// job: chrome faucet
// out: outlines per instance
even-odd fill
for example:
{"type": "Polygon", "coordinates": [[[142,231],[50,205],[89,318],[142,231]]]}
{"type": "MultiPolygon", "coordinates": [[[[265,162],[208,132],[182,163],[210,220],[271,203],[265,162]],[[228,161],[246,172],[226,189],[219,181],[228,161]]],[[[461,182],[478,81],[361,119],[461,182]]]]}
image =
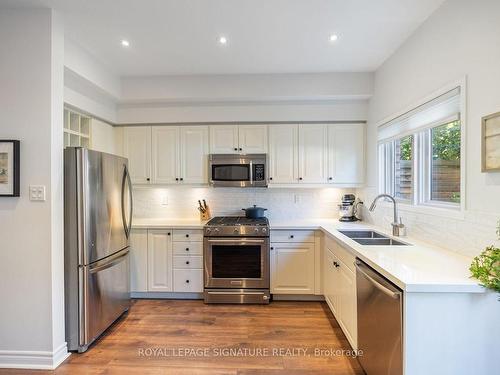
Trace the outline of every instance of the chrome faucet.
{"type": "Polygon", "coordinates": [[[378,200],[382,198],[386,198],[392,201],[393,203],[393,208],[394,216],[392,224],[391,222],[392,230],[392,234],[395,236],[399,236],[401,235],[400,230],[401,232],[403,231],[405,226],[402,222],[401,218],[399,218],[399,223],[398,220],[397,209],[397,205],[396,201],[394,197],[388,194],[380,194],[374,199],[369,209],[369,211],[373,212],[375,210],[376,206],[378,200]]]}

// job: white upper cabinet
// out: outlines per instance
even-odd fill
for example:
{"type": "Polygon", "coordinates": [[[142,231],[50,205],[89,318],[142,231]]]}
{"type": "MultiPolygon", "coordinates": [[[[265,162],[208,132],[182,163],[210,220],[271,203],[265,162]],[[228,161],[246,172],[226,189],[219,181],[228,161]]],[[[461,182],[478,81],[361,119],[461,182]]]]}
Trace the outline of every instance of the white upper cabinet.
{"type": "Polygon", "coordinates": [[[273,125],[269,127],[269,157],[268,174],[270,183],[283,184],[298,183],[297,171],[298,135],[298,125],[294,124],[286,124],[284,125],[273,125]]]}
{"type": "Polygon", "coordinates": [[[230,154],[241,153],[247,154],[266,153],[268,140],[267,135],[267,125],[210,125],[210,153],[230,154]]]}
{"type": "Polygon", "coordinates": [[[151,178],[151,127],[147,126],[136,126],[132,127],[124,127],[123,146],[124,156],[128,158],[129,172],[131,177],[132,183],[139,184],[146,184],[150,182],[151,178]]]}
{"type": "Polygon", "coordinates": [[[230,154],[239,153],[238,136],[238,125],[210,125],[210,153],[217,154],[230,154]]]}
{"type": "Polygon", "coordinates": [[[268,125],[238,125],[239,145],[239,152],[247,154],[252,154],[267,153],[268,137],[268,125]]]}
{"type": "Polygon", "coordinates": [[[327,126],[322,124],[300,124],[299,128],[298,160],[298,174],[300,183],[309,183],[318,184],[325,183],[327,180],[326,171],[327,173],[327,126]]]}
{"type": "Polygon", "coordinates": [[[176,177],[178,180],[179,172],[179,127],[173,126],[152,126],[152,183],[159,184],[171,184],[176,182],[176,177]]]}
{"type": "Polygon", "coordinates": [[[179,177],[181,182],[188,183],[206,183],[208,180],[208,174],[207,170],[208,166],[208,126],[183,126],[179,128],[180,130],[180,173],[179,177]]]}
{"type": "Polygon", "coordinates": [[[365,124],[333,124],[328,126],[328,182],[333,184],[354,185],[362,184],[364,182],[365,146],[365,124]]]}

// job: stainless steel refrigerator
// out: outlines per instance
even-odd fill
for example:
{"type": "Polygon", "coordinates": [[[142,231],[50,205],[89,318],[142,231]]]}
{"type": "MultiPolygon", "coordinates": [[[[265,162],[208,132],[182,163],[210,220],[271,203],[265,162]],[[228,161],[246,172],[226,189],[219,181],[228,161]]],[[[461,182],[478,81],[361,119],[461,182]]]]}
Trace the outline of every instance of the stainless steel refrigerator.
{"type": "Polygon", "coordinates": [[[69,350],[83,352],[117,319],[130,307],[129,267],[129,238],[132,216],[132,192],[127,159],[113,155],[81,148],[70,147],[64,150],[65,242],[65,307],[66,339],[69,350]]]}

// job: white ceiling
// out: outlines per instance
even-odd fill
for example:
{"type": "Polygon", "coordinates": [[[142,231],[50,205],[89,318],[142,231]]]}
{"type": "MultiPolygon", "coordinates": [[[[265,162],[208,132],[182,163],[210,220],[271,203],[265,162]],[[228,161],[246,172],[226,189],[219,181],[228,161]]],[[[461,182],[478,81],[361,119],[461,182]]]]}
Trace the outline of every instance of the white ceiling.
{"type": "Polygon", "coordinates": [[[0,0],[3,5],[52,7],[64,14],[66,36],[89,52],[119,75],[123,76],[140,75],[241,74],[250,73],[275,73],[373,71],[445,0],[118,0],[0,0]],[[217,38],[222,35],[228,38],[227,46],[218,45],[217,38]],[[339,35],[338,41],[332,44],[328,38],[333,32],[339,35]],[[120,44],[121,39],[130,40],[130,48],[123,48],[120,44]]]}

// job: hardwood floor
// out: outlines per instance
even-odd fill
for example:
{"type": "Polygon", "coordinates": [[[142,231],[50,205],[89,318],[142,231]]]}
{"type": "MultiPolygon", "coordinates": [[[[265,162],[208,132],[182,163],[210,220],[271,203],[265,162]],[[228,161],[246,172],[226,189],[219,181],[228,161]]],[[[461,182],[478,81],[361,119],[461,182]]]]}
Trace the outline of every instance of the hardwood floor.
{"type": "Polygon", "coordinates": [[[0,370],[0,374],[105,374],[216,374],[227,375],[288,374],[332,374],[339,375],[364,374],[357,360],[347,355],[334,355],[336,350],[350,350],[350,346],[326,304],[322,302],[274,302],[269,305],[206,305],[201,301],[159,300],[135,300],[128,314],[111,327],[102,338],[83,354],[73,354],[54,371],[0,370]],[[330,350],[330,352],[314,352],[319,349],[330,350]]]}

